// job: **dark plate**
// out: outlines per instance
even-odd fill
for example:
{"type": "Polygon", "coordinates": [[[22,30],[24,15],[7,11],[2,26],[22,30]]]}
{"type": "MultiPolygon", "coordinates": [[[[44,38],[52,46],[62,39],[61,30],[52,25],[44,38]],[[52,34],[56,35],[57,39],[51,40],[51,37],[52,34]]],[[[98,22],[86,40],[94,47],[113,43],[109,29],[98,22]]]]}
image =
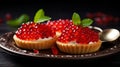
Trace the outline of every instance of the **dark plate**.
{"type": "Polygon", "coordinates": [[[45,58],[49,59],[47,58],[54,59],[67,59],[72,60],[85,59],[89,59],[102,57],[114,54],[120,51],[120,41],[119,43],[120,39],[119,37],[116,41],[112,42],[106,42],[102,43],[102,45],[99,51],[93,53],[85,54],[74,55],[63,53],[59,51],[60,52],[56,55],[53,54],[51,50],[52,49],[44,50],[40,50],[39,53],[35,53],[32,51],[19,48],[15,45],[15,43],[13,39],[14,32],[10,32],[6,33],[0,36],[0,47],[6,51],[10,53],[19,55],[32,57],[39,58],[45,58]]]}

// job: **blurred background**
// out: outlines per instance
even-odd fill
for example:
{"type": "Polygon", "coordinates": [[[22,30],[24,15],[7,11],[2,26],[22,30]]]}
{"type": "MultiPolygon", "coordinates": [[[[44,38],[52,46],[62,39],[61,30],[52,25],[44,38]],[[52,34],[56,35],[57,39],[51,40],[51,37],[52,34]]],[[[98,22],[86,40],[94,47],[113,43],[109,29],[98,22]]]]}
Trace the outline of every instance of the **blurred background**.
{"type": "MultiPolygon", "coordinates": [[[[120,30],[120,13],[119,2],[115,0],[109,0],[111,1],[107,0],[54,0],[56,1],[52,0],[0,0],[0,34],[7,33],[5,32],[13,31],[17,29],[16,27],[13,27],[6,23],[10,20],[13,20],[17,18],[23,14],[27,14],[29,17],[29,21],[33,21],[34,16],[37,10],[42,9],[44,10],[46,15],[51,17],[52,19],[50,20],[56,20],[61,18],[62,19],[71,19],[73,12],[78,12],[82,19],[83,18],[90,18],[94,20],[93,26],[97,26],[103,28],[103,29],[108,28],[116,28],[120,30]]],[[[10,23],[12,23],[11,21],[10,23]]]]}
{"type": "MultiPolygon", "coordinates": [[[[17,18],[21,17],[21,15],[25,14],[28,18],[29,16],[29,21],[33,21],[34,16],[37,10],[42,9],[45,11],[45,15],[49,16],[53,19],[50,20],[56,20],[61,18],[62,19],[71,19],[72,17],[73,12],[75,12],[79,13],[80,17],[83,18],[90,18],[94,20],[93,26],[97,26],[103,28],[101,29],[110,28],[115,28],[119,30],[120,30],[120,9],[119,0],[115,1],[117,0],[0,0],[0,35],[8,32],[17,30],[17,27],[15,26],[13,26],[20,22],[15,23],[14,21],[12,22],[9,21],[14,20],[17,18]]],[[[1,61],[0,65],[5,65],[5,67],[6,67],[6,64],[9,67],[24,67],[21,65],[29,65],[29,66],[33,64],[34,65],[39,64],[39,65],[41,64],[39,63],[44,64],[47,62],[41,59],[40,60],[25,57],[25,59],[21,58],[18,59],[18,56],[16,59],[16,56],[10,56],[5,53],[0,49],[0,58],[1,56],[0,63],[1,61]],[[32,59],[32,61],[30,60],[32,59]]],[[[111,64],[120,64],[120,53],[119,53],[112,57],[110,55],[108,58],[104,59],[106,58],[100,59],[96,58],[97,61],[91,60],[85,60],[86,62],[82,61],[84,62],[80,61],[80,66],[83,63],[88,63],[87,65],[90,63],[91,66],[91,63],[99,65],[104,65],[108,63],[111,64]]],[[[63,60],[63,62],[62,61],[60,61],[61,63],[65,62],[66,65],[66,63],[70,64],[70,63],[63,60]]],[[[70,62],[74,64],[74,63],[77,60],[70,62]]],[[[79,64],[79,62],[78,62],[74,65],[79,64]]],[[[59,64],[59,62],[55,62],[59,64]]],[[[4,66],[0,66],[1,67],[3,67],[4,66]]],[[[54,63],[53,61],[52,63],[54,63]]]]}

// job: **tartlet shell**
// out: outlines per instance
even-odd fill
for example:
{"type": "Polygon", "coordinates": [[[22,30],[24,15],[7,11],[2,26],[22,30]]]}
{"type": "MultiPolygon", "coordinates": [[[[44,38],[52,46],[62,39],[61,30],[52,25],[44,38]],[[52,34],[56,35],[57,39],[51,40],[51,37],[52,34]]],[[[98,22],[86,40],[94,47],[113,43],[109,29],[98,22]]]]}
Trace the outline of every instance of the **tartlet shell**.
{"type": "Polygon", "coordinates": [[[100,39],[99,41],[92,44],[74,44],[68,43],[70,44],[66,43],[63,43],[59,41],[56,41],[58,47],[61,52],[63,52],[71,54],[79,54],[90,53],[95,52],[99,50],[101,46],[101,42],[102,43],[100,39]]]}
{"type": "Polygon", "coordinates": [[[15,34],[13,37],[13,38],[16,44],[16,46],[17,46],[24,49],[36,49],[40,50],[44,49],[48,49],[55,45],[56,41],[56,38],[47,39],[47,40],[33,41],[28,41],[19,39],[15,34]]]}

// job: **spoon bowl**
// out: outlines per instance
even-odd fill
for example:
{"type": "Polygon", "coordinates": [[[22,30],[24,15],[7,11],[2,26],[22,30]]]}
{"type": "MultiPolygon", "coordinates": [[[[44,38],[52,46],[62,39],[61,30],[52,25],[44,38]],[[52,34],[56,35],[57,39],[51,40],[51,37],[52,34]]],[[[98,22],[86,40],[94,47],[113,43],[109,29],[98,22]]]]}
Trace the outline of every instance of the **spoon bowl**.
{"type": "Polygon", "coordinates": [[[112,29],[106,29],[102,30],[101,28],[97,27],[90,26],[89,28],[91,28],[100,32],[99,34],[100,36],[100,40],[103,42],[108,42],[113,41],[119,38],[120,37],[120,33],[119,30],[111,28],[112,29]]]}
{"type": "Polygon", "coordinates": [[[106,29],[104,30],[102,31],[104,32],[100,32],[100,38],[101,40],[106,42],[107,41],[113,41],[117,39],[118,39],[119,35],[120,37],[120,32],[116,29],[106,29]]]}

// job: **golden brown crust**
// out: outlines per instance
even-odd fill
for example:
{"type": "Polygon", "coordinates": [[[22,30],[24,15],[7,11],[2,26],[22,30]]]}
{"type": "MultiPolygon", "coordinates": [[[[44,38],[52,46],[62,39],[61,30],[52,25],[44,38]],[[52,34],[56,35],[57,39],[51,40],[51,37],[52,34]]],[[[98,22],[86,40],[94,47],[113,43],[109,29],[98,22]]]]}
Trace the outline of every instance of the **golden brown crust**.
{"type": "Polygon", "coordinates": [[[24,49],[40,49],[38,50],[45,49],[49,49],[50,48],[55,44],[56,40],[55,38],[45,40],[37,41],[27,41],[19,39],[15,34],[13,37],[13,38],[17,46],[24,49]]]}
{"type": "Polygon", "coordinates": [[[72,44],[68,43],[70,44],[66,43],[63,43],[58,41],[56,42],[58,47],[60,50],[60,51],[71,54],[78,54],[89,53],[98,51],[101,46],[101,42],[102,43],[100,39],[99,41],[91,44],[72,44]]]}

